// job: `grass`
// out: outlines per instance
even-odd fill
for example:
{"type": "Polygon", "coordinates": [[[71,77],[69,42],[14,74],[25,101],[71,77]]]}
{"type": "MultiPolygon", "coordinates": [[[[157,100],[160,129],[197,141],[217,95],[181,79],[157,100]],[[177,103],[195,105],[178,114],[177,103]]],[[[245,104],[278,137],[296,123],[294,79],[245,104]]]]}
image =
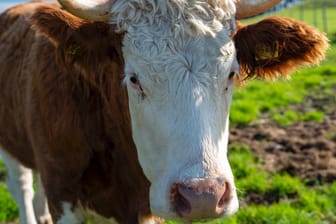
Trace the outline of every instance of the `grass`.
{"type": "Polygon", "coordinates": [[[2,160],[0,160],[0,181],[3,180],[4,180],[6,173],[6,172],[4,164],[2,160]]]}
{"type": "Polygon", "coordinates": [[[274,198],[274,202],[267,205],[250,205],[241,209],[235,216],[226,220],[219,220],[212,223],[230,224],[237,223],[294,223],[333,223],[331,220],[335,218],[336,204],[335,197],[336,183],[329,185],[312,188],[305,185],[304,181],[286,174],[270,174],[259,168],[259,162],[254,160],[253,156],[246,146],[232,146],[230,150],[230,160],[233,167],[233,171],[236,176],[236,185],[239,190],[240,197],[243,198],[249,193],[255,193],[268,197],[274,198]],[[242,163],[242,158],[239,154],[243,154],[244,159],[247,159],[248,166],[236,165],[242,163]],[[245,176],[239,175],[243,173],[249,174],[245,176]]]}
{"type": "Polygon", "coordinates": [[[7,190],[7,188],[4,183],[0,183],[0,209],[0,222],[3,221],[16,220],[18,216],[18,209],[16,204],[12,199],[7,190]]]}
{"type": "Polygon", "coordinates": [[[295,114],[295,112],[290,111],[286,111],[285,114],[277,114],[277,108],[287,106],[291,104],[296,104],[302,102],[305,96],[314,91],[320,91],[321,89],[327,94],[331,94],[336,83],[336,69],[335,65],[336,51],[336,45],[332,45],[332,48],[328,51],[326,61],[321,64],[321,66],[301,70],[293,74],[291,80],[280,80],[276,82],[273,82],[257,80],[250,81],[247,86],[236,90],[233,97],[233,101],[230,114],[230,120],[232,125],[244,125],[256,120],[262,113],[268,112],[272,114],[275,121],[282,125],[286,125],[294,121],[301,121],[313,120],[318,121],[324,118],[323,112],[313,111],[306,114],[295,114]]]}
{"type": "Polygon", "coordinates": [[[271,115],[271,119],[275,121],[279,126],[284,127],[289,125],[293,123],[293,122],[302,121],[312,121],[317,122],[322,121],[324,117],[325,117],[323,112],[314,110],[310,111],[306,113],[299,113],[295,111],[291,110],[285,110],[283,113],[275,112],[271,115]]]}
{"type": "Polygon", "coordinates": [[[1,221],[7,221],[16,220],[18,216],[18,208],[16,204],[12,199],[10,195],[4,182],[2,182],[5,178],[5,167],[3,161],[0,160],[0,222],[1,224],[1,221]]]}

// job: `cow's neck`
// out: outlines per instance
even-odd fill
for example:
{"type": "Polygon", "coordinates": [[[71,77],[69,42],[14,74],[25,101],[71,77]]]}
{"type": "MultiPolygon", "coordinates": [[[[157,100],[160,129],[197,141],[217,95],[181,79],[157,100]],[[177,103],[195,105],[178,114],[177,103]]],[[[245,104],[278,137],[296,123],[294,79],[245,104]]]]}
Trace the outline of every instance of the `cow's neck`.
{"type": "Polygon", "coordinates": [[[84,188],[81,195],[81,201],[85,201],[93,210],[102,215],[108,217],[114,216],[121,223],[136,223],[139,218],[144,217],[151,217],[149,209],[149,183],[143,173],[138,161],[136,149],[132,139],[129,110],[128,109],[127,94],[125,86],[122,85],[122,75],[113,77],[106,77],[104,85],[99,87],[97,92],[97,86],[86,83],[91,86],[93,92],[100,95],[99,112],[96,111],[97,117],[97,121],[101,130],[86,130],[86,135],[90,136],[92,150],[95,151],[81,181],[84,188]],[[113,211],[106,205],[110,203],[118,204],[113,211]],[[98,173],[102,174],[99,176],[95,175],[98,173]],[[109,90],[103,88],[110,88],[109,90]]]}

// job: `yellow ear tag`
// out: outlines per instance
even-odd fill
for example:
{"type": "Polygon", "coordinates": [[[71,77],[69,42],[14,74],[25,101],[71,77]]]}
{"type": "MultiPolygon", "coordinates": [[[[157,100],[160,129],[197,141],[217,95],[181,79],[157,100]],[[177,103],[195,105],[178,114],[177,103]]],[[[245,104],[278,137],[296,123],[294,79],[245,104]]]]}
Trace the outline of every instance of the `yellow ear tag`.
{"type": "Polygon", "coordinates": [[[67,53],[68,54],[73,56],[77,54],[80,48],[80,46],[76,44],[72,43],[73,44],[70,44],[66,51],[67,53]]]}
{"type": "Polygon", "coordinates": [[[257,44],[256,47],[256,52],[257,52],[255,56],[255,60],[258,61],[270,60],[271,59],[278,58],[279,56],[279,43],[280,42],[277,41],[273,42],[273,45],[257,44]]]}

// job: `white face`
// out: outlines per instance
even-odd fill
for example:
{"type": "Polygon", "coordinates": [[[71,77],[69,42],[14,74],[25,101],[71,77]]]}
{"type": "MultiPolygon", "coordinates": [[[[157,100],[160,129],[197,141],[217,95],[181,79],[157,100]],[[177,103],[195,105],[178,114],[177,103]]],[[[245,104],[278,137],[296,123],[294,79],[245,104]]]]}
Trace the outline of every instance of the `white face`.
{"type": "Polygon", "coordinates": [[[186,32],[170,27],[177,26],[168,16],[148,22],[145,18],[132,25],[128,25],[123,44],[123,50],[126,66],[125,70],[133,132],[133,137],[137,147],[139,159],[145,174],[151,183],[150,196],[150,204],[153,213],[165,218],[174,219],[194,220],[211,218],[234,213],[238,207],[238,202],[234,185],[233,177],[227,157],[228,133],[228,117],[231,100],[233,79],[230,75],[236,62],[234,45],[230,37],[231,31],[230,26],[231,22],[216,24],[212,27],[205,27],[211,31],[204,31],[190,30],[186,32]],[[225,190],[219,193],[219,199],[224,202],[215,202],[215,212],[205,211],[199,201],[208,200],[190,194],[182,189],[192,186],[198,191],[202,187],[207,189],[212,185],[216,190],[219,185],[224,186],[225,190]],[[217,212],[218,203],[224,208],[217,212]]]}

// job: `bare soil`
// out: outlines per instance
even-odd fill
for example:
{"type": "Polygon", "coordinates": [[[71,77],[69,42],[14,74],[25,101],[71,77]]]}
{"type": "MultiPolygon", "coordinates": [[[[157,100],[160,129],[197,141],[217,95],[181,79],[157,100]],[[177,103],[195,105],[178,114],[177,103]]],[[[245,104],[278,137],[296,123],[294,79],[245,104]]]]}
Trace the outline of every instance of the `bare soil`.
{"type": "MultiPolygon", "coordinates": [[[[290,109],[300,112],[306,112],[312,109],[325,112],[325,119],[321,122],[297,122],[285,127],[280,127],[269,119],[264,114],[263,119],[251,125],[231,128],[230,135],[230,143],[244,144],[250,147],[253,151],[256,158],[262,161],[262,164],[267,171],[273,172],[284,171],[290,174],[307,180],[311,184],[336,181],[336,90],[330,94],[321,94],[317,91],[313,96],[309,96],[305,98],[304,102],[290,107],[290,109]]],[[[284,110],[289,108],[282,108],[284,110]]]]}

